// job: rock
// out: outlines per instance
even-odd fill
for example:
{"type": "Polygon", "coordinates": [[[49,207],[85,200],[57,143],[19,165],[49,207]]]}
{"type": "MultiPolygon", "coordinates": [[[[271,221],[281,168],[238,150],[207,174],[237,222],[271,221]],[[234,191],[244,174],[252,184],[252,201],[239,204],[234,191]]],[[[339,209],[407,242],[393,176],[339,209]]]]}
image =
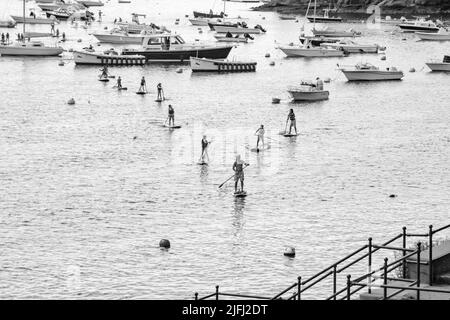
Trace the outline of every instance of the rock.
{"type": "Polygon", "coordinates": [[[74,105],[75,103],[75,102],[74,98],[72,98],[68,100],[67,104],[70,105],[74,105]]]}
{"type": "Polygon", "coordinates": [[[161,241],[160,239],[159,246],[161,248],[169,249],[170,247],[170,241],[166,239],[162,239],[161,241]]]}

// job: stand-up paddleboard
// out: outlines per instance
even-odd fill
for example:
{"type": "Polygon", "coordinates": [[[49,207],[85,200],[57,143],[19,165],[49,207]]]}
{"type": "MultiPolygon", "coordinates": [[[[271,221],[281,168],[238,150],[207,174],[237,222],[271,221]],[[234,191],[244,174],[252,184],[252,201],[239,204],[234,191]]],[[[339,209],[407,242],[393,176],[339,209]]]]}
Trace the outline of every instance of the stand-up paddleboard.
{"type": "Polygon", "coordinates": [[[104,82],[109,82],[110,80],[106,78],[100,78],[99,81],[104,82]]]}
{"type": "Polygon", "coordinates": [[[247,196],[247,195],[246,191],[239,191],[234,193],[234,197],[239,198],[243,198],[247,196]]]}
{"type": "Polygon", "coordinates": [[[287,133],[282,135],[285,137],[295,137],[299,135],[297,132],[297,134],[291,133],[292,134],[287,133]]]}
{"type": "Polygon", "coordinates": [[[155,102],[161,102],[167,100],[165,99],[155,99],[155,102]]]}
{"type": "Polygon", "coordinates": [[[149,92],[139,91],[135,93],[139,95],[144,95],[148,93],[149,92]]]}
{"type": "Polygon", "coordinates": [[[208,163],[203,161],[200,161],[196,163],[199,165],[203,165],[208,166],[208,163]]]}
{"type": "Polygon", "coordinates": [[[259,153],[265,151],[270,150],[271,147],[269,146],[265,148],[251,148],[250,151],[253,152],[259,153]]]}
{"type": "Polygon", "coordinates": [[[178,129],[182,127],[181,125],[176,125],[172,126],[166,125],[165,124],[161,126],[171,129],[178,129]]]}
{"type": "Polygon", "coordinates": [[[118,91],[127,90],[129,89],[127,87],[123,87],[121,88],[117,88],[118,91]]]}

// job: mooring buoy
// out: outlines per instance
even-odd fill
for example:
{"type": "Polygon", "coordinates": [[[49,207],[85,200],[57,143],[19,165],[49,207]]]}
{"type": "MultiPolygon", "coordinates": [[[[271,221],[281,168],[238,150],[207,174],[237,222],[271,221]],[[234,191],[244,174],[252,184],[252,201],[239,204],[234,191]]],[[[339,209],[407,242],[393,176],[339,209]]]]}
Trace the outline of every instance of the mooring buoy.
{"type": "Polygon", "coordinates": [[[286,247],[284,253],[285,256],[291,257],[295,257],[295,248],[293,247],[286,247]]]}
{"type": "Polygon", "coordinates": [[[170,241],[166,239],[162,239],[161,241],[160,239],[159,246],[159,247],[169,249],[170,247],[170,241]]]}
{"type": "Polygon", "coordinates": [[[68,100],[67,104],[70,105],[74,105],[75,103],[75,102],[74,98],[72,98],[68,100]]]}

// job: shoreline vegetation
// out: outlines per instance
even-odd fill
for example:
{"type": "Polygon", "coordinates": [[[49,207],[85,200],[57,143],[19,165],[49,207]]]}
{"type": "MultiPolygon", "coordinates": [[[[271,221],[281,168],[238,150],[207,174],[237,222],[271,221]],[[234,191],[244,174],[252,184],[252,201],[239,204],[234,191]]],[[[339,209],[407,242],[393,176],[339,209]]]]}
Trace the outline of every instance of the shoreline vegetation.
{"type": "MultiPolygon", "coordinates": [[[[417,15],[450,16],[450,1],[446,0],[334,0],[317,0],[317,12],[319,16],[325,9],[332,8],[338,8],[329,12],[331,13],[348,14],[370,15],[373,11],[374,6],[380,6],[381,12],[381,16],[391,15],[396,16],[400,15],[407,16],[417,15]]],[[[309,0],[272,0],[260,6],[252,8],[255,11],[273,11],[284,14],[294,14],[305,13],[308,6],[309,0]]]]}

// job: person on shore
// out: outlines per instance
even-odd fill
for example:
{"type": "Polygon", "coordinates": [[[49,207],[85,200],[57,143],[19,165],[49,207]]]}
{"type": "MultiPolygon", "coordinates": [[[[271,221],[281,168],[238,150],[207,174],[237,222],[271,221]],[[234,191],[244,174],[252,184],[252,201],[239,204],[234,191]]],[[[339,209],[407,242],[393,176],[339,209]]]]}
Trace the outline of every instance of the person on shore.
{"type": "Polygon", "coordinates": [[[202,153],[200,158],[200,162],[206,163],[205,162],[205,156],[207,159],[209,163],[209,156],[207,150],[208,150],[208,146],[212,142],[207,140],[207,136],[205,135],[204,134],[201,142],[202,148],[202,153]]]}
{"type": "Polygon", "coordinates": [[[146,81],[144,75],[141,79],[140,87],[139,88],[138,92],[147,92],[146,83],[146,81]]]}
{"type": "Polygon", "coordinates": [[[265,132],[264,125],[261,125],[255,133],[255,134],[257,137],[257,142],[256,149],[258,153],[259,151],[259,144],[261,141],[262,145],[262,148],[264,148],[264,136],[265,132]]]}
{"type": "Polygon", "coordinates": [[[122,88],[122,80],[120,76],[119,76],[117,80],[117,86],[118,90],[121,90],[122,88]]]}
{"type": "Polygon", "coordinates": [[[173,105],[169,105],[168,108],[168,118],[169,128],[170,126],[174,126],[174,116],[175,112],[173,107],[171,106],[173,105]],[[171,124],[172,122],[172,125],[171,124]]]}
{"type": "Polygon", "coordinates": [[[289,133],[290,135],[293,127],[295,130],[295,134],[297,134],[296,122],[296,118],[293,109],[290,109],[290,111],[287,118],[287,122],[290,121],[289,133]]]}
{"type": "Polygon", "coordinates": [[[244,168],[247,164],[243,161],[241,160],[241,156],[239,155],[238,154],[232,168],[235,173],[235,193],[238,193],[238,184],[240,180],[240,185],[241,187],[239,191],[239,192],[243,192],[244,190],[244,168]]]}
{"type": "Polygon", "coordinates": [[[65,42],[66,40],[66,36],[64,31],[62,34],[62,41],[65,42]]]}
{"type": "Polygon", "coordinates": [[[157,99],[161,101],[164,100],[165,100],[163,91],[162,84],[160,83],[158,83],[157,88],[157,99]]]}

